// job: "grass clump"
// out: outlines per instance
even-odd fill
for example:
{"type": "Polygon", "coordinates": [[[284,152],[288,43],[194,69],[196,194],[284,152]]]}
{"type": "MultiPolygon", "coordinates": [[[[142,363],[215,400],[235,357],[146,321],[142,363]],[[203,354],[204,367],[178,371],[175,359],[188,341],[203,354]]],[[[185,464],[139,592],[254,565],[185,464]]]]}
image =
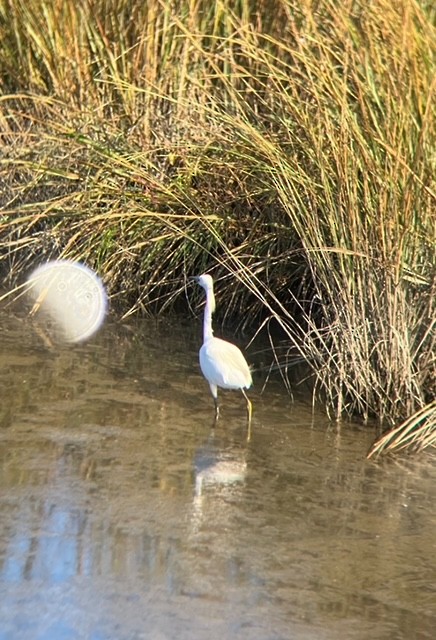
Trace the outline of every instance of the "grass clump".
{"type": "Polygon", "coordinates": [[[436,447],[436,401],[432,401],[426,406],[408,418],[398,426],[390,430],[375,441],[368,453],[368,458],[386,451],[399,451],[407,448],[413,451],[419,451],[429,447],[436,447]]]}
{"type": "Polygon", "coordinates": [[[302,357],[312,371],[315,393],[336,416],[357,414],[387,426],[404,425],[395,436],[434,428],[436,244],[434,170],[435,14],[431,4],[409,0],[399,2],[346,0],[303,3],[289,0],[271,3],[164,0],[153,2],[95,0],[82,2],[0,0],[0,121],[3,146],[0,155],[1,204],[3,209],[0,220],[1,268],[12,284],[37,260],[58,256],[82,259],[99,270],[113,295],[128,312],[166,309],[184,299],[183,276],[212,268],[219,277],[221,307],[242,325],[280,326],[285,341],[272,346],[282,373],[302,357]]]}

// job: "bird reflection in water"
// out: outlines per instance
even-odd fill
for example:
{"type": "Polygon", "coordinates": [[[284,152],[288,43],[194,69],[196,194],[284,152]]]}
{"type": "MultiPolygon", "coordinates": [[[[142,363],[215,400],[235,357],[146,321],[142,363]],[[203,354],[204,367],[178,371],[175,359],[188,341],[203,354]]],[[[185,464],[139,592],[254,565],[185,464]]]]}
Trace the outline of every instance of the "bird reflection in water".
{"type": "Polygon", "coordinates": [[[195,489],[193,500],[193,510],[191,516],[192,533],[197,535],[207,522],[207,527],[213,528],[217,517],[221,527],[229,514],[229,508],[235,498],[240,494],[245,482],[247,470],[246,450],[238,447],[229,447],[222,449],[215,444],[212,436],[204,445],[198,449],[194,459],[195,489]],[[228,502],[231,495],[233,500],[228,502]]]}

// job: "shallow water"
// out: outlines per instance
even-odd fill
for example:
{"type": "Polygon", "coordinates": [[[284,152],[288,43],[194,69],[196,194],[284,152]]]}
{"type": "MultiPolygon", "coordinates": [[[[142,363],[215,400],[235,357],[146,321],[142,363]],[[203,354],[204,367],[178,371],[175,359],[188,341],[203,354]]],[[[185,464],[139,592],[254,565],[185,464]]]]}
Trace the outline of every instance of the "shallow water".
{"type": "Polygon", "coordinates": [[[400,460],[366,461],[364,456],[375,434],[349,424],[338,427],[303,403],[291,404],[279,383],[270,383],[261,395],[262,375],[257,373],[251,397],[255,408],[251,438],[248,442],[243,399],[238,392],[222,393],[222,419],[215,430],[211,429],[213,404],[197,366],[198,332],[150,322],[128,326],[107,325],[93,341],[77,347],[50,348],[23,318],[1,317],[0,380],[0,640],[88,640],[193,639],[403,640],[434,638],[436,623],[436,504],[435,497],[436,459],[429,454],[400,460]]]}

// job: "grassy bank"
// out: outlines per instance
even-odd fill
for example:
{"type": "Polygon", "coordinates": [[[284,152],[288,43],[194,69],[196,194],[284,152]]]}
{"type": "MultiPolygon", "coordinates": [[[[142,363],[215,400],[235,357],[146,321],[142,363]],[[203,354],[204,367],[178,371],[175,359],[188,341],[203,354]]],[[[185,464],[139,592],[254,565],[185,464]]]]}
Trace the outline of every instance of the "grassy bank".
{"type": "Polygon", "coordinates": [[[375,417],[385,426],[407,425],[408,432],[425,428],[433,435],[414,443],[435,444],[436,438],[435,308],[436,223],[434,182],[435,114],[435,13],[428,2],[378,0],[368,3],[352,0],[241,2],[100,0],[78,2],[0,0],[0,178],[1,182],[0,267],[9,287],[19,282],[32,264],[56,256],[82,259],[99,271],[124,314],[163,310],[185,303],[184,277],[208,269],[219,277],[220,306],[229,319],[251,328],[279,325],[286,340],[272,346],[285,379],[294,359],[305,359],[312,371],[316,393],[331,414],[375,417]]]}

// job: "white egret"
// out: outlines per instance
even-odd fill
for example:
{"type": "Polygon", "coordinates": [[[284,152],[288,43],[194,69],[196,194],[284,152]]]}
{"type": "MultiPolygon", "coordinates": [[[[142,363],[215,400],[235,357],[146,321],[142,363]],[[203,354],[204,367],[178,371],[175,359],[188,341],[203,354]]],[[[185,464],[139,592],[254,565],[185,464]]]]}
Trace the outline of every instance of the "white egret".
{"type": "Polygon", "coordinates": [[[215,420],[219,417],[218,387],[226,389],[240,389],[246,400],[248,423],[251,424],[252,404],[244,390],[249,388],[252,384],[251,372],[243,354],[237,346],[220,338],[214,337],[212,327],[212,315],[215,310],[215,298],[212,277],[206,273],[193,279],[206,291],[206,303],[204,312],[203,331],[203,344],[199,352],[200,369],[209,384],[215,405],[215,420]]]}

